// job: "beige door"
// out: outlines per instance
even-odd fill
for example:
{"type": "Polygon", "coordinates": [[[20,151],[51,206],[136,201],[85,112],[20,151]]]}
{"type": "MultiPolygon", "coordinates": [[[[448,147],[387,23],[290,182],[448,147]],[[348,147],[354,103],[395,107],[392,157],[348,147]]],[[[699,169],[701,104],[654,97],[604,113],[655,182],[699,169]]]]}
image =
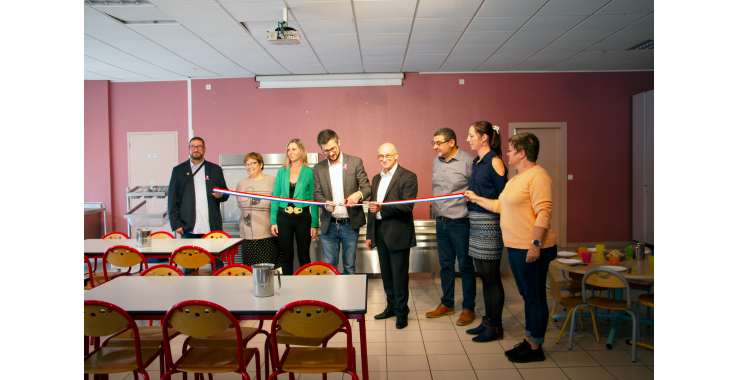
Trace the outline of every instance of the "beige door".
{"type": "Polygon", "coordinates": [[[168,186],[173,167],[178,164],[177,132],[129,132],[128,137],[129,183],[129,187],[140,186],[168,186]]]}
{"type": "MultiPolygon", "coordinates": [[[[553,215],[551,219],[551,228],[557,235],[557,245],[563,247],[567,244],[567,122],[541,122],[539,123],[509,123],[509,136],[526,132],[535,134],[540,142],[540,148],[537,163],[547,171],[553,183],[553,215]]],[[[516,170],[510,166],[510,178],[516,174],[516,170]]],[[[504,153],[509,144],[501,147],[504,153]]]]}

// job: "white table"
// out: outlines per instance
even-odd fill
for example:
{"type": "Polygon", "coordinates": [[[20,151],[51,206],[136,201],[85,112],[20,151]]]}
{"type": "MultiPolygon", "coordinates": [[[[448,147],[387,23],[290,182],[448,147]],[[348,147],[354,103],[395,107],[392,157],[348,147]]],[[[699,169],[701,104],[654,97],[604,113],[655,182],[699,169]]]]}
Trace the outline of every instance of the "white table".
{"type": "Polygon", "coordinates": [[[253,277],[228,277],[194,276],[175,277],[145,276],[120,277],[85,292],[84,299],[104,301],[119,306],[134,318],[143,320],[161,319],[171,306],[186,300],[206,300],[223,306],[239,319],[272,319],[279,309],[289,303],[302,300],[316,300],[330,303],[346,314],[348,318],[358,320],[360,334],[362,378],[368,380],[367,349],[365,319],[367,308],[367,275],[349,275],[345,276],[282,276],[282,288],[278,289],[276,284],[275,295],[271,297],[259,298],[253,296],[253,277]]]}
{"type": "Polygon", "coordinates": [[[151,247],[138,247],[136,239],[85,239],[84,246],[85,255],[91,258],[102,258],[106,250],[114,246],[121,245],[129,246],[138,250],[147,258],[169,258],[175,250],[183,246],[193,245],[204,249],[211,253],[214,257],[221,258],[219,256],[240,244],[246,239],[240,238],[233,238],[229,239],[151,239],[151,247]]]}

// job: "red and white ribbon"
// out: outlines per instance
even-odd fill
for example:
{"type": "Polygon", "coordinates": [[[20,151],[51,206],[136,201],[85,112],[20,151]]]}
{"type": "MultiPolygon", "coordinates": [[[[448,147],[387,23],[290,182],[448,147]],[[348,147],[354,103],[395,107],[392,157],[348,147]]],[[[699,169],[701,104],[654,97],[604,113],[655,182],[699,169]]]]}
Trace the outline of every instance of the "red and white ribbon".
{"type": "MultiPolygon", "coordinates": [[[[330,203],[326,202],[304,200],[257,194],[227,190],[226,189],[214,188],[214,192],[241,197],[271,201],[284,202],[299,204],[304,204],[321,206],[330,205],[330,203]]],[[[464,198],[464,193],[453,194],[404,200],[385,202],[371,202],[383,205],[391,205],[408,204],[430,202],[448,200],[459,199],[464,198]]],[[[359,206],[363,206],[363,202],[356,204],[340,204],[338,205],[348,207],[359,206]]]]}

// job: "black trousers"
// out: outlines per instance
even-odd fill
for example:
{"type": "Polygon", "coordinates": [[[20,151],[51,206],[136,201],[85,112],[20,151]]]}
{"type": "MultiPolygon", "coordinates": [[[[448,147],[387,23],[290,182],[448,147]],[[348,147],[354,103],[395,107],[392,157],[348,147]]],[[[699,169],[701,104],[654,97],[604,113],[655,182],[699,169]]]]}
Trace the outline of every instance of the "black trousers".
{"type": "Polygon", "coordinates": [[[392,250],[387,247],[380,227],[382,224],[381,220],[376,220],[375,226],[376,230],[375,238],[376,242],[383,285],[386,295],[387,303],[386,310],[393,310],[396,316],[404,317],[408,315],[410,310],[408,306],[409,292],[409,274],[410,248],[399,250],[392,250]]]}
{"type": "Polygon", "coordinates": [[[294,237],[296,244],[298,257],[300,266],[310,263],[310,248],[311,238],[310,234],[311,222],[311,215],[307,206],[302,214],[288,214],[283,209],[279,209],[277,215],[278,237],[278,241],[282,255],[282,271],[283,275],[293,275],[295,270],[293,264],[295,255],[294,246],[294,237]]]}

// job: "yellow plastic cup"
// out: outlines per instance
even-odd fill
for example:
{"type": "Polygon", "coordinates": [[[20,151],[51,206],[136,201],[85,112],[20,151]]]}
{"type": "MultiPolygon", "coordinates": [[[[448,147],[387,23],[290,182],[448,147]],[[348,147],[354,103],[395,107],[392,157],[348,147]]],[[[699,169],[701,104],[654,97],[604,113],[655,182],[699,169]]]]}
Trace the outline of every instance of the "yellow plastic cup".
{"type": "Polygon", "coordinates": [[[649,263],[651,267],[654,267],[654,256],[652,255],[650,255],[646,258],[648,258],[649,263]]]}
{"type": "Polygon", "coordinates": [[[602,255],[603,255],[605,249],[605,245],[601,244],[597,244],[595,245],[597,254],[602,255]]]}

